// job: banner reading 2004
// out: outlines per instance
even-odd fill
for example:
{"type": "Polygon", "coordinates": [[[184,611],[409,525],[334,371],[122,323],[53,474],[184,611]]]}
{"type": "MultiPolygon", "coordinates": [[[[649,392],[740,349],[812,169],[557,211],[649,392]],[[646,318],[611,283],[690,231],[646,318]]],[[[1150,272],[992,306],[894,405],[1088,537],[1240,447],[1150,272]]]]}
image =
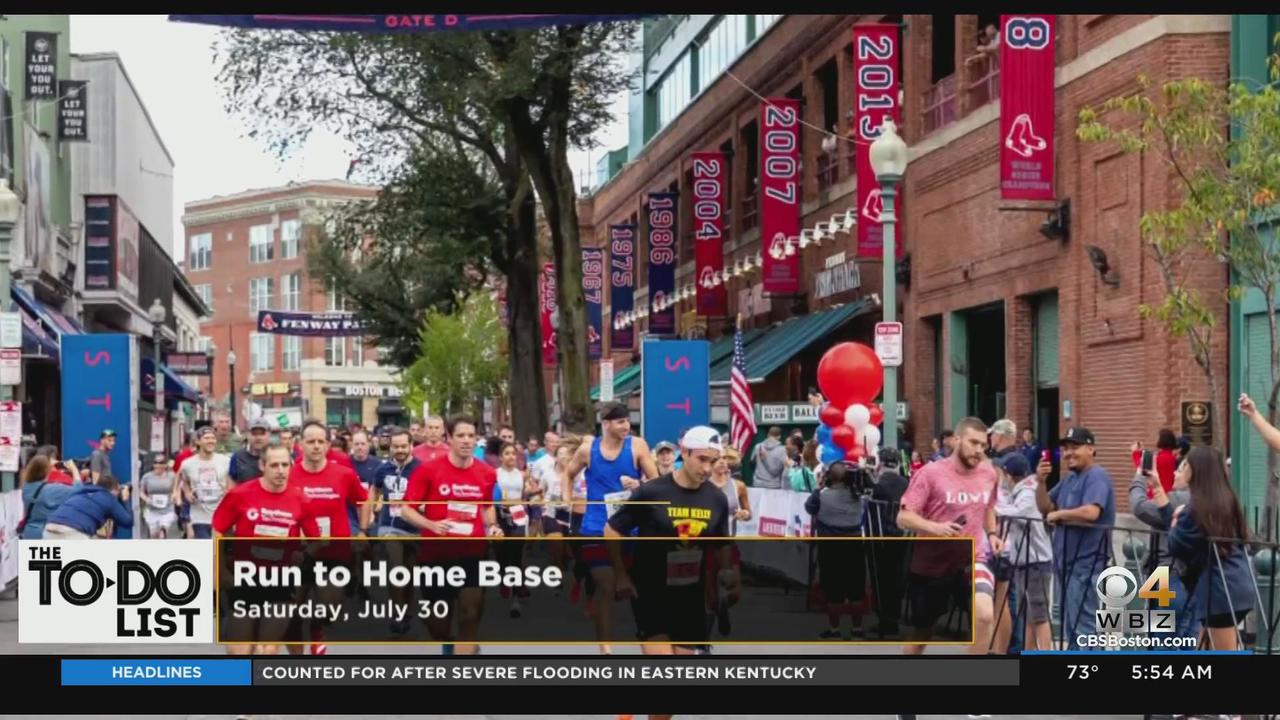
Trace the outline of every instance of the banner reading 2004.
{"type": "Polygon", "coordinates": [[[714,282],[716,275],[724,270],[723,222],[725,187],[725,161],[721,152],[699,152],[692,154],[694,243],[695,247],[696,307],[699,316],[719,317],[727,314],[727,290],[724,284],[714,282]]]}
{"type": "Polygon", "coordinates": [[[761,183],[760,214],[763,266],[762,270],[763,292],[794,295],[800,288],[800,269],[798,248],[787,253],[788,239],[797,236],[800,230],[799,163],[799,101],[785,98],[765,100],[761,108],[761,183]]]}
{"type": "MultiPolygon", "coordinates": [[[[860,24],[853,27],[854,113],[857,145],[855,149],[857,224],[857,256],[881,258],[883,250],[883,232],[881,221],[883,206],[880,187],[870,163],[869,153],[870,145],[879,136],[884,119],[889,118],[900,125],[898,67],[898,26],[893,24],[860,24]]],[[[899,234],[896,250],[897,257],[902,258],[904,247],[899,234]]],[[[894,210],[901,219],[901,195],[899,191],[894,210]]]]}

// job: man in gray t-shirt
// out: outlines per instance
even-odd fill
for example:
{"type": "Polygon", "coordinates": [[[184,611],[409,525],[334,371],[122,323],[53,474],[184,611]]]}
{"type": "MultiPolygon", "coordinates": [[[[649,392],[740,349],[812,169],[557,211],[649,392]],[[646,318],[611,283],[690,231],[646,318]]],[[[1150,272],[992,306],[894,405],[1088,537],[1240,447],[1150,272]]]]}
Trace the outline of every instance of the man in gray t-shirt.
{"type": "Polygon", "coordinates": [[[90,461],[90,471],[92,480],[96,483],[101,477],[114,477],[109,454],[115,446],[116,440],[116,432],[111,429],[104,429],[101,434],[98,448],[93,451],[90,461]]]}
{"type": "Polygon", "coordinates": [[[783,489],[786,472],[787,451],[781,440],[782,432],[780,427],[770,427],[766,440],[755,449],[755,467],[752,486],[759,488],[772,489],[783,489]]]}
{"type": "Polygon", "coordinates": [[[199,453],[185,460],[181,466],[180,479],[183,494],[190,507],[190,524],[194,537],[205,539],[212,537],[211,526],[213,513],[229,488],[229,457],[214,452],[217,442],[216,434],[212,427],[206,426],[197,431],[196,443],[199,453]]]}

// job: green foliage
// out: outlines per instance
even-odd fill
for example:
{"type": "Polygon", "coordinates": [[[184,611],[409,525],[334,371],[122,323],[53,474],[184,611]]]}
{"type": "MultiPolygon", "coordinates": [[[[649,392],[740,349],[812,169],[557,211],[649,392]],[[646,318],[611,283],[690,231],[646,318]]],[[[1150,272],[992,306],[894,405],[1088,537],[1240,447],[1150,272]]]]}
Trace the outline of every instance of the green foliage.
{"type": "Polygon", "coordinates": [[[434,412],[481,412],[483,398],[492,397],[501,390],[506,371],[506,364],[499,352],[499,346],[504,332],[498,317],[496,300],[486,293],[476,293],[464,298],[458,298],[457,311],[450,313],[433,310],[428,313],[421,330],[418,358],[403,374],[402,383],[408,407],[419,408],[425,400],[434,412]]]}

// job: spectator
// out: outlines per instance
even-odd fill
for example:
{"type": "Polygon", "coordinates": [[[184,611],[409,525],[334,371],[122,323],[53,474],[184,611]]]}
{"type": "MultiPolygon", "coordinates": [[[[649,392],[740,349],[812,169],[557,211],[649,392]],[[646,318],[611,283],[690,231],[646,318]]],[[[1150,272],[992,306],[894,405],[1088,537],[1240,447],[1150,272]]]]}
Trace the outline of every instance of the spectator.
{"type": "MultiPolygon", "coordinates": [[[[819,635],[824,639],[836,639],[841,637],[840,623],[842,615],[849,614],[851,628],[844,636],[845,641],[862,635],[862,620],[860,608],[865,595],[866,565],[864,546],[859,542],[817,542],[817,559],[820,584],[826,601],[829,627],[819,635]]],[[[805,509],[813,519],[813,529],[815,537],[856,537],[862,535],[863,500],[853,474],[866,471],[843,462],[833,462],[824,475],[822,487],[813,491],[805,502],[805,509]]]]}
{"type": "Polygon", "coordinates": [[[955,451],[956,439],[952,430],[944,430],[935,443],[935,451],[929,462],[934,462],[948,457],[955,451]]]}
{"type": "MultiPolygon", "coordinates": [[[[29,540],[41,540],[48,517],[69,497],[81,483],[79,471],[74,473],[74,480],[72,484],[56,483],[49,479],[53,466],[50,458],[42,454],[34,455],[24,468],[20,478],[24,511],[23,520],[19,529],[21,538],[29,540]]],[[[75,466],[73,462],[68,461],[68,468],[74,470],[75,466]]]]}
{"type": "Polygon", "coordinates": [[[1019,446],[1019,450],[1027,460],[1029,467],[1033,468],[1038,465],[1043,448],[1036,440],[1034,434],[1030,428],[1024,428],[1022,432],[1022,441],[1019,446]]]}
{"type": "Polygon", "coordinates": [[[196,434],[193,430],[184,437],[185,444],[175,457],[173,468],[174,473],[180,473],[182,463],[192,456],[196,454],[195,441],[196,434]]]}
{"type": "Polygon", "coordinates": [[[261,455],[270,440],[270,425],[263,419],[258,419],[251,422],[249,426],[250,435],[248,445],[240,449],[230,456],[229,476],[232,481],[238,484],[261,476],[260,461],[261,455]]]}
{"type": "MultiPolygon", "coordinates": [[[[1178,455],[1179,443],[1172,430],[1163,427],[1158,433],[1157,448],[1154,458],[1154,466],[1164,493],[1172,492],[1175,471],[1180,459],[1178,455]]],[[[1140,468],[1144,448],[1142,442],[1136,442],[1130,447],[1135,468],[1140,468]]],[[[1148,488],[1147,497],[1152,499],[1153,493],[1148,488]]]]}
{"type": "Polygon", "coordinates": [[[793,435],[787,438],[787,478],[790,489],[796,492],[812,493],[817,487],[817,482],[814,473],[805,465],[803,456],[805,443],[802,437],[793,435]]]}
{"type": "Polygon", "coordinates": [[[782,434],[780,427],[774,426],[769,428],[765,441],[759,445],[755,451],[755,467],[753,479],[753,486],[766,489],[782,489],[787,465],[787,449],[781,442],[782,434]]]}
{"type": "Polygon", "coordinates": [[[911,460],[909,468],[909,474],[913,477],[920,468],[924,467],[925,463],[919,451],[913,451],[911,454],[911,460]]]}
{"type": "Polygon", "coordinates": [[[69,461],[65,463],[59,461],[58,447],[52,445],[43,445],[36,450],[36,455],[43,455],[50,460],[50,467],[47,478],[48,482],[70,486],[81,482],[80,472],[74,462],[69,461]]]}
{"type": "MultiPolygon", "coordinates": [[[[1142,569],[1144,576],[1149,576],[1159,567],[1173,565],[1168,545],[1169,517],[1162,511],[1166,506],[1176,508],[1187,504],[1190,498],[1185,475],[1176,472],[1172,489],[1167,494],[1155,470],[1145,473],[1139,468],[1132,479],[1129,488],[1130,508],[1135,517],[1158,531],[1151,533],[1150,548],[1142,569]]],[[[1183,583],[1181,573],[1172,573],[1170,577],[1170,588],[1175,594],[1172,604],[1167,609],[1173,610],[1178,623],[1177,635],[1185,637],[1197,637],[1199,633],[1199,622],[1190,606],[1191,595],[1183,583]]],[[[1152,610],[1157,608],[1154,599],[1151,603],[1152,610]]]]}
{"type": "Polygon", "coordinates": [[[990,447],[989,455],[994,459],[1017,451],[1017,430],[1016,425],[1012,420],[1005,418],[997,421],[988,431],[990,447]]]}
{"type": "MultiPolygon", "coordinates": [[[[881,640],[899,636],[899,620],[904,589],[903,569],[908,543],[893,541],[874,541],[870,544],[872,565],[876,570],[873,578],[876,583],[874,591],[877,605],[878,633],[881,640]]],[[[899,504],[909,485],[908,481],[900,472],[901,454],[892,447],[880,450],[881,468],[872,491],[870,508],[867,514],[868,534],[873,537],[900,537],[904,534],[896,522],[899,504]]]]}
{"type": "Polygon", "coordinates": [[[95,483],[76,486],[70,496],[48,516],[42,537],[53,540],[76,539],[91,539],[111,521],[119,528],[132,528],[133,516],[120,500],[127,499],[127,488],[120,486],[114,477],[109,475],[95,483]]]}
{"type": "Polygon", "coordinates": [[[660,441],[654,448],[655,462],[657,465],[659,476],[669,475],[675,471],[676,454],[676,446],[672,443],[668,441],[660,441]]]}
{"type": "Polygon", "coordinates": [[[979,33],[974,55],[967,57],[965,61],[966,66],[981,62],[995,62],[999,52],[1000,34],[996,24],[988,23],[979,33]]]}
{"type": "Polygon", "coordinates": [[[1037,479],[1022,453],[1013,452],[1002,455],[994,461],[1001,488],[995,514],[1001,523],[1004,546],[996,561],[995,575],[997,580],[995,605],[1000,611],[994,649],[997,654],[1005,654],[1016,631],[1014,623],[1025,626],[1021,637],[1036,650],[1052,650],[1052,633],[1049,621],[1049,592],[1052,567],[1052,548],[1036,498],[1037,479]]]}
{"type": "Polygon", "coordinates": [[[101,432],[98,447],[94,449],[90,459],[90,471],[91,479],[95,484],[105,477],[113,477],[114,475],[111,465],[110,454],[116,443],[116,434],[114,430],[108,428],[101,432]]]}

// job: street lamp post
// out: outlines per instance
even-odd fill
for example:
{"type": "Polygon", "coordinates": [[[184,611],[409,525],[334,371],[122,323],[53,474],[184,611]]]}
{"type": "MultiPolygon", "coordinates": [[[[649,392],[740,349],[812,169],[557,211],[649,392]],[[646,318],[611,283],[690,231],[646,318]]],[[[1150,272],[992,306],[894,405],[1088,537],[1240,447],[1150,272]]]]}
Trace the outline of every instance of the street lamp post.
{"type": "MultiPolygon", "coordinates": [[[[7,310],[11,292],[10,245],[14,228],[21,215],[19,198],[9,187],[7,179],[0,179],[0,299],[7,310]]],[[[16,485],[14,474],[10,472],[0,473],[0,490],[12,490],[16,485]]],[[[0,401],[9,401],[13,399],[13,387],[8,385],[0,385],[0,401]]]]}
{"type": "Polygon", "coordinates": [[[153,337],[154,379],[154,397],[156,418],[162,422],[162,433],[165,425],[164,380],[161,367],[161,350],[163,339],[162,328],[167,316],[166,310],[160,299],[156,297],[148,311],[148,317],[152,324],[153,337]]]}
{"type": "Polygon", "coordinates": [[[211,405],[214,397],[214,386],[212,370],[214,366],[214,362],[216,355],[216,349],[212,338],[209,338],[206,347],[206,354],[208,361],[208,392],[205,398],[205,420],[212,420],[212,409],[211,405]]]}
{"type": "Polygon", "coordinates": [[[229,370],[229,376],[230,384],[229,388],[230,410],[230,415],[233,433],[237,431],[237,414],[236,405],[235,374],[236,355],[233,348],[227,353],[227,359],[229,370]]]}
{"type": "MultiPolygon", "coordinates": [[[[887,117],[883,122],[880,134],[869,148],[870,163],[881,188],[883,245],[882,267],[883,277],[883,322],[896,322],[896,259],[895,236],[897,218],[895,204],[897,189],[903,178],[908,161],[907,145],[897,133],[895,123],[887,117]]],[[[884,447],[896,449],[898,445],[897,422],[897,367],[885,366],[883,386],[884,428],[882,435],[884,447]]]]}

